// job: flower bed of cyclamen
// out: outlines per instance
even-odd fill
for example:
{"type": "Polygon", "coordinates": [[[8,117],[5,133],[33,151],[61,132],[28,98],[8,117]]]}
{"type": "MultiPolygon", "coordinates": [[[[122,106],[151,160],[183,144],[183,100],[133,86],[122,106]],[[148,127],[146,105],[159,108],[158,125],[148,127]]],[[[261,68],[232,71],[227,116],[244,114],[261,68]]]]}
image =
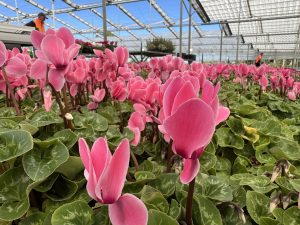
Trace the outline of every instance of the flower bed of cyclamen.
{"type": "Polygon", "coordinates": [[[33,224],[120,225],[195,224],[199,225],[244,224],[300,224],[300,162],[300,128],[300,106],[298,102],[300,91],[299,73],[293,69],[275,68],[265,65],[258,68],[244,64],[236,65],[219,64],[208,65],[195,62],[188,66],[181,58],[170,56],[152,58],[149,62],[137,64],[128,62],[128,50],[122,46],[112,50],[94,50],[96,58],[87,59],[79,54],[80,47],[69,30],[61,28],[56,31],[50,29],[44,34],[34,30],[31,35],[37,58],[31,58],[26,51],[8,50],[0,41],[0,141],[0,224],[33,224]]]}

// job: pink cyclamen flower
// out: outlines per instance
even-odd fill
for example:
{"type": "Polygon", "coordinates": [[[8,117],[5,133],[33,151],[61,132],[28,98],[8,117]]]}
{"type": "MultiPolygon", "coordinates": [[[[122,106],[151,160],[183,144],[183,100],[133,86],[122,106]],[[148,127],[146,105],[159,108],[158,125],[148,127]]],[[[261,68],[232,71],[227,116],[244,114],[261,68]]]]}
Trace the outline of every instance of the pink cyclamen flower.
{"type": "Polygon", "coordinates": [[[129,194],[121,195],[124,186],[130,158],[130,152],[129,141],[124,138],[115,151],[113,157],[109,149],[105,138],[99,138],[95,141],[91,150],[91,152],[86,142],[83,138],[79,138],[79,153],[85,168],[84,174],[87,180],[87,192],[92,198],[103,204],[108,204],[109,214],[112,225],[146,225],[148,220],[148,214],[147,209],[142,201],[133,195],[129,194]]]}
{"type": "Polygon", "coordinates": [[[295,101],[296,99],[296,95],[294,91],[293,90],[288,92],[288,97],[291,101],[295,101]]]}
{"type": "Polygon", "coordinates": [[[94,95],[90,95],[89,97],[91,98],[93,102],[90,102],[87,107],[88,107],[89,110],[93,110],[97,109],[100,102],[104,99],[105,95],[105,89],[101,89],[97,88],[94,93],[94,95]]]}
{"type": "Polygon", "coordinates": [[[56,31],[48,29],[45,35],[37,31],[32,31],[31,35],[31,39],[33,44],[36,49],[37,47],[36,54],[39,62],[33,63],[31,70],[31,76],[36,79],[45,79],[46,73],[47,65],[50,65],[50,69],[48,75],[49,82],[52,84],[57,91],[60,91],[64,85],[65,81],[65,75],[68,71],[70,65],[73,60],[79,53],[80,45],[75,44],[75,40],[72,33],[67,29],[62,27],[56,31]]]}
{"type": "Polygon", "coordinates": [[[172,148],[174,153],[180,156],[184,159],[184,168],[180,175],[180,179],[182,183],[188,183],[194,179],[200,168],[200,164],[198,158],[204,150],[205,146],[209,144],[215,130],[216,120],[215,114],[211,106],[204,101],[198,98],[198,93],[196,93],[195,89],[191,82],[180,77],[176,77],[170,82],[164,92],[163,99],[162,98],[163,107],[161,108],[159,118],[162,123],[159,127],[160,131],[173,140],[172,148]]]}
{"type": "Polygon", "coordinates": [[[53,103],[52,98],[52,94],[50,90],[44,89],[43,92],[44,101],[44,105],[46,112],[49,112],[51,109],[53,103]]]}
{"type": "Polygon", "coordinates": [[[141,135],[141,130],[142,132],[145,128],[146,124],[146,115],[140,112],[136,111],[131,114],[131,115],[128,122],[128,127],[134,134],[134,138],[131,142],[131,143],[133,146],[137,146],[139,144],[141,135]]]}

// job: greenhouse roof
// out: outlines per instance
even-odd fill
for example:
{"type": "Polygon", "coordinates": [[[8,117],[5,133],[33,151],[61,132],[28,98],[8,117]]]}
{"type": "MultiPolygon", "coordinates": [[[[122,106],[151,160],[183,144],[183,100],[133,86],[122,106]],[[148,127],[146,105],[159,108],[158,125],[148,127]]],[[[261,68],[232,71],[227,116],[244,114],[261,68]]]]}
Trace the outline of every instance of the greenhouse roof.
{"type": "MultiPolygon", "coordinates": [[[[192,26],[192,52],[198,54],[202,53],[213,60],[218,60],[222,48],[222,60],[227,57],[234,61],[238,53],[238,59],[253,59],[257,53],[257,49],[265,53],[266,57],[275,58],[299,57],[300,0],[183,0],[183,51],[187,53],[188,43],[189,4],[192,4],[191,22],[192,26]],[[221,39],[221,29],[223,34],[221,39]]],[[[116,41],[132,50],[138,50],[145,47],[146,41],[152,38],[161,36],[171,39],[177,48],[179,47],[180,25],[180,0],[107,0],[107,21],[110,41],[116,41]]],[[[89,41],[99,41],[103,39],[102,18],[102,0],[88,0],[84,1],[74,0],[50,0],[46,1],[28,0],[6,0],[0,2],[0,23],[8,23],[21,25],[36,17],[38,13],[42,11],[48,15],[47,26],[56,28],[64,26],[70,29],[77,38],[89,41]]]]}

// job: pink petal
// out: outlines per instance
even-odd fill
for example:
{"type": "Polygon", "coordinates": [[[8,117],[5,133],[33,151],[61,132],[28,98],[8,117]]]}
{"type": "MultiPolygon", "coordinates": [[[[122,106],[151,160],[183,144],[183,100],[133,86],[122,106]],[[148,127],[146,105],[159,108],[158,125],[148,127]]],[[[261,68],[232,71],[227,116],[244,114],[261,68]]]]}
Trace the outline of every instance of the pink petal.
{"type": "Polygon", "coordinates": [[[124,65],[123,64],[123,63],[125,56],[123,52],[123,48],[121,47],[117,47],[114,51],[114,52],[116,55],[119,67],[120,66],[124,65]]]}
{"type": "Polygon", "coordinates": [[[93,110],[97,109],[99,104],[95,102],[90,102],[87,106],[87,107],[89,110],[93,110]]]}
{"type": "Polygon", "coordinates": [[[133,112],[130,117],[128,123],[128,127],[133,128],[137,127],[141,131],[143,131],[145,129],[146,121],[144,116],[138,112],[133,112]]]}
{"type": "Polygon", "coordinates": [[[47,90],[44,89],[43,92],[44,100],[44,104],[46,112],[48,112],[51,110],[52,102],[53,104],[52,100],[52,96],[51,91],[47,90]]]}
{"type": "Polygon", "coordinates": [[[63,40],[65,44],[66,48],[70,48],[68,47],[75,43],[75,40],[73,35],[67,28],[63,27],[62,27],[58,29],[56,33],[56,36],[63,40]]]}
{"type": "Polygon", "coordinates": [[[76,96],[76,95],[78,92],[78,85],[76,84],[72,84],[70,88],[70,94],[72,97],[76,96]]]}
{"type": "Polygon", "coordinates": [[[217,125],[222,122],[226,120],[229,116],[230,114],[230,110],[226,107],[220,105],[218,111],[218,115],[216,119],[216,125],[217,125]]]}
{"type": "Polygon", "coordinates": [[[61,71],[54,69],[50,69],[48,76],[49,82],[52,84],[56,91],[60,91],[63,87],[65,82],[65,79],[63,73],[61,71]]]}
{"type": "Polygon", "coordinates": [[[6,62],[7,58],[7,51],[5,46],[3,42],[1,40],[0,42],[0,67],[6,62]]]}
{"type": "Polygon", "coordinates": [[[134,139],[129,143],[133,146],[136,146],[140,143],[141,133],[140,129],[136,127],[131,127],[133,128],[128,127],[134,134],[134,139]]]}
{"type": "Polygon", "coordinates": [[[47,35],[43,40],[41,44],[41,49],[47,59],[51,62],[56,66],[59,66],[64,65],[64,54],[63,54],[65,47],[63,40],[54,35],[47,35]]]}
{"type": "Polygon", "coordinates": [[[288,98],[293,101],[297,100],[296,99],[296,95],[294,91],[289,91],[288,94],[288,98]]]}
{"type": "Polygon", "coordinates": [[[40,50],[41,49],[41,45],[42,41],[45,36],[45,34],[38,31],[37,30],[33,30],[31,33],[31,40],[34,47],[38,50],[40,50]]]}
{"type": "Polygon", "coordinates": [[[178,77],[177,77],[169,84],[164,94],[163,100],[164,114],[167,118],[170,115],[172,110],[173,104],[174,99],[184,84],[184,80],[182,78],[178,77]]]}
{"type": "Polygon", "coordinates": [[[78,54],[81,47],[81,46],[77,44],[73,44],[66,50],[67,54],[67,61],[70,61],[74,59],[78,54]]]}
{"type": "Polygon", "coordinates": [[[210,103],[215,96],[214,86],[213,85],[210,81],[206,80],[204,84],[202,92],[202,96],[201,99],[208,104],[210,104],[210,103]]]}
{"type": "Polygon", "coordinates": [[[25,63],[19,58],[18,57],[14,57],[8,60],[5,68],[7,73],[11,76],[14,77],[21,76],[25,75],[27,71],[27,67],[25,63]]]}
{"type": "Polygon", "coordinates": [[[181,183],[186,184],[190,183],[197,175],[199,171],[200,167],[200,164],[198,159],[183,159],[183,169],[180,175],[180,179],[181,183]]]}
{"type": "Polygon", "coordinates": [[[124,185],[129,164],[130,154],[129,142],[128,139],[124,139],[119,145],[115,151],[113,156],[109,164],[105,169],[97,185],[96,192],[97,196],[102,199],[104,204],[109,204],[113,203],[117,201],[121,195],[124,185]]]}
{"type": "Polygon", "coordinates": [[[177,94],[174,99],[173,106],[172,105],[172,110],[171,114],[174,114],[176,111],[181,105],[182,104],[188,100],[193,98],[197,98],[197,94],[195,92],[192,84],[190,83],[192,82],[186,82],[184,85],[177,94]]]}
{"type": "Polygon", "coordinates": [[[199,99],[191,99],[180,106],[177,111],[173,115],[166,119],[163,125],[166,131],[170,136],[173,141],[174,146],[176,153],[184,158],[191,158],[192,153],[199,148],[208,144],[212,138],[215,128],[215,123],[214,114],[210,106],[206,104],[206,103],[199,99]]]}
{"type": "Polygon", "coordinates": [[[47,63],[45,61],[38,59],[31,65],[30,72],[30,74],[29,74],[31,78],[36,79],[42,79],[46,78],[47,68],[47,63]]]}
{"type": "Polygon", "coordinates": [[[96,56],[101,57],[103,57],[103,51],[95,49],[93,49],[94,52],[96,56]]]}
{"type": "Polygon", "coordinates": [[[94,95],[89,96],[94,102],[99,103],[104,99],[105,95],[105,89],[101,89],[97,88],[94,93],[94,95]]]}
{"type": "Polygon", "coordinates": [[[103,170],[107,167],[111,160],[112,156],[108,146],[105,138],[98,138],[94,143],[92,147],[91,153],[92,165],[93,166],[97,181],[98,180],[102,174],[103,170]]]}
{"type": "Polygon", "coordinates": [[[78,143],[79,147],[79,151],[80,157],[86,170],[89,171],[90,165],[90,151],[89,147],[84,138],[79,138],[78,143]]]}
{"type": "Polygon", "coordinates": [[[148,213],[147,209],[142,201],[133,195],[129,194],[124,194],[124,195],[120,197],[116,203],[109,205],[109,215],[112,225],[147,225],[148,219],[148,213]]]}
{"type": "Polygon", "coordinates": [[[86,71],[81,67],[79,67],[75,70],[74,75],[76,79],[77,83],[84,83],[84,82],[86,78],[86,71]]]}

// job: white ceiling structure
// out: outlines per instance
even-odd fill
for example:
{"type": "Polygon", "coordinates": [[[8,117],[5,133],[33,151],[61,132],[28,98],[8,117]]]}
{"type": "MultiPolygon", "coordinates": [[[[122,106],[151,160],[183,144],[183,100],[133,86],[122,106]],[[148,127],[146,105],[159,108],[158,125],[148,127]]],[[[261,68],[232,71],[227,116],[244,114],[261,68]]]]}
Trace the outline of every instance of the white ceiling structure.
{"type": "MultiPolygon", "coordinates": [[[[193,18],[191,22],[192,26],[192,45],[191,43],[192,53],[196,54],[201,57],[201,53],[206,60],[220,60],[225,61],[227,57],[231,60],[240,60],[253,59],[257,53],[257,49],[265,53],[265,57],[278,59],[300,57],[300,39],[299,35],[300,27],[300,0],[183,0],[184,5],[183,10],[188,10],[190,2],[192,5],[192,10],[193,18]],[[220,26],[220,30],[207,31],[208,26],[216,26],[220,26]],[[194,20],[196,15],[199,20],[194,20]]],[[[107,19],[108,31],[115,36],[109,37],[109,41],[117,41],[122,45],[126,46],[131,50],[139,50],[146,45],[146,41],[154,37],[162,36],[171,39],[174,43],[178,51],[179,47],[179,8],[177,13],[177,18],[172,18],[161,6],[164,0],[107,0],[107,5],[115,7],[122,13],[132,20],[134,24],[127,24],[117,23],[113,20],[116,15],[107,14],[107,19]],[[135,11],[126,9],[126,3],[143,2],[160,15],[161,20],[149,24],[145,19],[137,18],[135,11]],[[165,34],[157,33],[160,29],[164,29],[165,34]],[[140,31],[144,31],[143,35],[138,35],[136,31],[140,31]],[[128,34],[125,36],[119,35],[122,32],[128,34]]],[[[54,4],[51,7],[43,1],[31,0],[20,0],[10,1],[0,1],[0,6],[4,7],[16,12],[17,17],[9,17],[0,13],[0,23],[10,23],[14,21],[27,22],[29,18],[35,18],[40,11],[42,11],[51,17],[57,22],[68,28],[76,35],[80,35],[82,39],[89,41],[98,41],[103,39],[102,35],[103,31],[102,27],[98,27],[80,15],[80,11],[87,11],[94,16],[96,15],[99,19],[103,19],[101,1],[97,0],[93,3],[86,4],[84,0],[79,5],[79,1],[71,0],[62,0],[68,7],[55,9],[54,4]],[[84,25],[84,29],[77,27],[72,23],[61,19],[56,15],[66,14],[84,25]],[[24,1],[30,4],[36,8],[36,13],[30,13],[24,8],[18,8],[16,3],[24,1]],[[88,34],[94,33],[94,39],[88,34]]],[[[183,24],[184,30],[182,39],[183,52],[187,52],[188,44],[188,34],[187,29],[189,22],[189,18],[183,18],[183,24]]],[[[180,0],[173,0],[175,4],[179,5],[180,0]]],[[[50,28],[56,24],[47,24],[50,28]]]]}

